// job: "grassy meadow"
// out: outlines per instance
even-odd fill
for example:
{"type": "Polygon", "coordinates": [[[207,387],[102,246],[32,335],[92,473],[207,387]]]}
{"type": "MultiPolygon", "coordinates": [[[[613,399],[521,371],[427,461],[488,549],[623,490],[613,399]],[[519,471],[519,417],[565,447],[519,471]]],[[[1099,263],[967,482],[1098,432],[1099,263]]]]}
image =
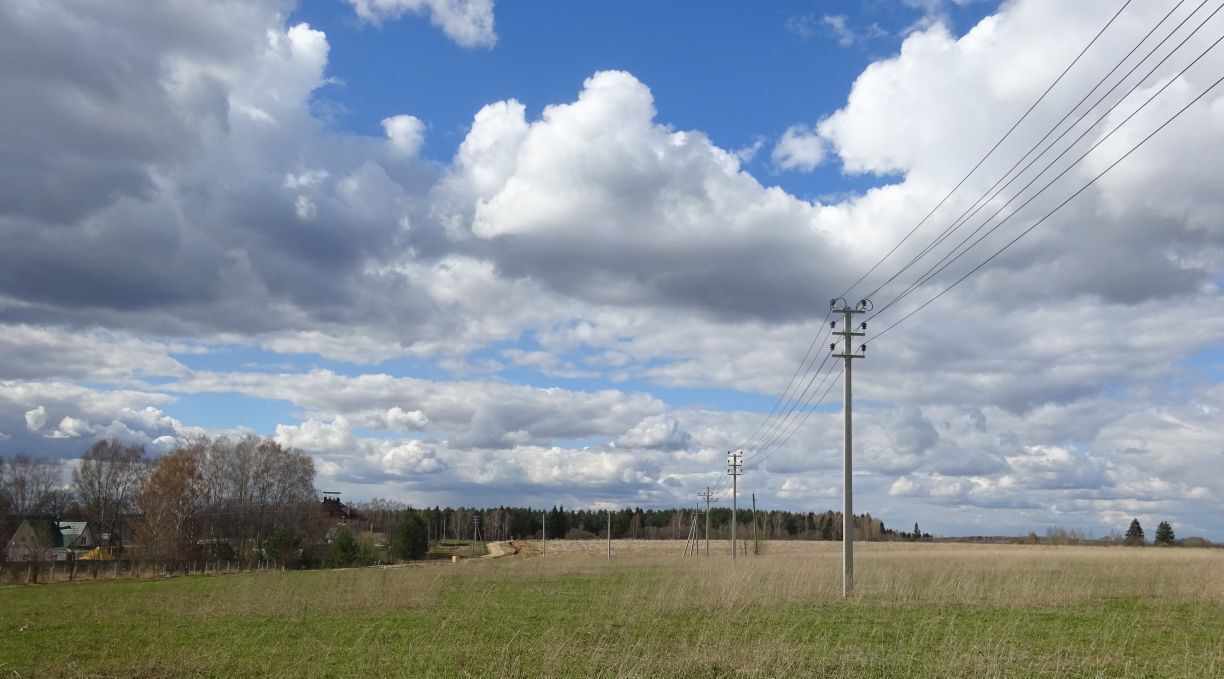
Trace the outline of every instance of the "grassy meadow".
{"type": "Polygon", "coordinates": [[[535,676],[630,677],[640,676],[1093,677],[1224,677],[1224,550],[873,543],[857,545],[857,592],[849,601],[841,598],[839,543],[770,543],[762,556],[741,556],[733,567],[725,544],[714,545],[712,558],[681,558],[682,543],[616,541],[610,562],[603,542],[549,543],[547,554],[384,568],[178,577],[143,581],[85,582],[0,588],[0,676],[535,676]]]}

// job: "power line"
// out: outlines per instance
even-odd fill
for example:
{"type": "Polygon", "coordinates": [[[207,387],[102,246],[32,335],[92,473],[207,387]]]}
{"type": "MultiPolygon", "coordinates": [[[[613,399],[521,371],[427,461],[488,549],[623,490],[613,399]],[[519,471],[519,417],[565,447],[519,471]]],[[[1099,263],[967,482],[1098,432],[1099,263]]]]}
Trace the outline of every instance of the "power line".
{"type": "MultiPolygon", "coordinates": [[[[1056,163],[1115,108],[1116,104],[1103,114],[1070,145],[1035,176],[1018,194],[1008,201],[907,288],[883,306],[871,318],[878,316],[945,270],[1001,227],[1041,195],[1129,122],[1183,75],[1224,40],[1223,34],[1150,96],[1124,119],[1111,129],[1056,176],[1009,214],[988,230],[964,250],[959,250],[1006,208],[1013,201],[1056,163]]],[[[1151,75],[1154,69],[1128,92],[1127,96],[1151,75]]],[[[1222,4],[1208,19],[1224,8],[1222,4]]]]}
{"type": "MultiPolygon", "coordinates": [[[[1127,0],[1123,4],[1046,89],[960,180],[897,244],[837,297],[846,297],[850,291],[864,280],[891,256],[920,228],[939,210],[1005,141],[1045,98],[1080,60],[1130,4],[1132,0],[1127,0]]],[[[867,296],[871,296],[878,292],[878,288],[867,296]]]]}
{"type": "Polygon", "coordinates": [[[810,415],[823,404],[826,397],[837,383],[842,374],[840,371],[834,374],[831,368],[828,374],[835,378],[829,382],[820,396],[805,412],[801,420],[797,422],[787,434],[776,442],[769,451],[763,454],[759,459],[752,458],[750,469],[758,468],[784,446],[802,426],[810,415]]]}
{"type": "MultiPolygon", "coordinates": [[[[798,381],[799,376],[803,368],[816,345],[821,342],[820,334],[816,332],[804,356],[783,393],[778,398],[775,402],[769,413],[746,440],[752,441],[770,419],[777,411],[778,407],[783,401],[787,394],[798,381]]],[[[831,315],[831,312],[827,312],[825,317],[821,322],[822,327],[831,315]]]]}
{"type": "MultiPolygon", "coordinates": [[[[802,426],[816,409],[820,407],[837,382],[842,373],[832,371],[832,365],[825,375],[826,379],[831,376],[835,379],[826,383],[823,379],[819,385],[824,388],[823,393],[816,389],[820,394],[819,398],[814,401],[809,402],[810,407],[804,410],[802,417],[792,423],[788,432],[774,443],[767,449],[763,448],[743,463],[751,470],[759,467],[785,445],[802,426]]],[[[724,476],[722,482],[713,488],[714,496],[712,501],[719,501],[722,497],[721,493],[727,489],[728,482],[724,476]]]]}
{"type": "MultiPolygon", "coordinates": [[[[931,252],[1024,174],[1102,103],[1206,5],[1209,0],[1204,0],[1068,127],[1013,176],[1013,172],[1040,147],[1155,34],[1186,0],[1180,1],[1167,13],[1039,140],[928,246],[874,291],[878,292],[931,252]]],[[[761,442],[744,462],[754,468],[762,464],[786,443],[820,405],[836,383],[835,378],[822,393],[821,388],[833,371],[828,371],[814,393],[822,394],[815,403],[807,396],[829,357],[813,372],[801,394],[797,388],[804,374],[816,360],[810,355],[822,334],[817,333],[787,386],[748,439],[751,443],[764,431],[761,442]],[[798,409],[804,410],[801,416],[795,416],[798,409]]],[[[977,229],[919,277],[919,282],[889,302],[871,317],[877,316],[951,265],[1049,188],[1133,117],[1172,83],[1167,83],[1152,97],[1014,211],[944,265],[939,267],[1037,181],[1162,65],[1185,45],[1224,5],[1220,5],[1100,117],[977,229]]],[[[974,175],[1083,57],[1131,3],[1127,0],[1038,98],[936,206],[874,265],[846,289],[843,296],[861,283],[893,255],[974,175]]],[[[1219,84],[1222,78],[1052,210],[976,267],[922,305],[876,335],[881,336],[903,322],[978,271],[1088,188],[1219,84]]],[[[1177,75],[1181,76],[1217,44],[1218,40],[1177,75]]]]}
{"type": "Polygon", "coordinates": [[[1213,83],[1130,149],[1067,198],[973,269],[962,276],[932,298],[887,327],[876,335],[877,339],[920,311],[938,299],[989,263],[1057,212],[1128,157],[1223,82],[1224,76],[1213,83]]]}
{"type": "MultiPolygon", "coordinates": [[[[1151,36],[1183,4],[1181,0],[1167,13],[1074,105],[1034,144],[1006,171],[931,242],[923,248],[895,273],[869,293],[869,297],[874,296],[941,244],[1028,170],[1036,161],[1042,157],[1145,62],[1195,14],[1206,4],[1205,0],[1193,10],[1106,92],[1090,106],[1065,130],[1012,177],[1013,172],[1079,109],[1151,36]]],[[[1125,94],[1110,110],[1125,100],[1125,94]]],[[[881,312],[889,305],[884,305],[877,313],[881,312]]],[[[1177,50],[1176,47],[1165,59],[1177,50]]]]}
{"type": "Polygon", "coordinates": [[[834,361],[825,372],[819,383],[812,392],[813,399],[805,399],[804,408],[801,415],[796,416],[787,427],[780,429],[772,440],[761,445],[753,455],[745,461],[754,469],[778,448],[791,438],[798,429],[804,424],[811,413],[823,400],[823,396],[819,399],[814,400],[817,394],[824,394],[828,391],[821,391],[829,379],[836,374],[833,369],[837,366],[834,361]]]}
{"type": "MultiPolygon", "coordinates": [[[[860,283],[901,247],[919,228],[928,221],[995,152],[1065,77],[1109,28],[1130,4],[1132,0],[1126,0],[1104,25],[1030,106],[928,214],[921,220],[883,257],[857,280],[848,287],[844,295],[860,283]]],[[[802,394],[788,399],[788,395],[798,383],[808,363],[808,359],[821,336],[817,333],[783,393],[779,397],[767,415],[748,438],[750,448],[757,447],[757,452],[750,456],[749,461],[778,441],[787,427],[787,422],[802,402],[807,399],[807,394],[824,365],[823,361],[809,380],[802,394]],[[766,432],[759,447],[751,445],[762,430],[766,432]]],[[[795,428],[786,434],[787,441],[794,432],[795,428]]],[[[805,414],[800,424],[808,418],[805,414]]],[[[830,317],[826,314],[825,321],[830,317]]]]}
{"type": "Polygon", "coordinates": [[[748,446],[757,450],[768,446],[771,440],[777,437],[778,433],[784,429],[787,422],[796,410],[806,400],[814,382],[829,360],[830,356],[826,355],[817,368],[810,372],[811,376],[801,394],[791,402],[787,411],[776,423],[769,433],[764,437],[759,446],[748,446]]]}

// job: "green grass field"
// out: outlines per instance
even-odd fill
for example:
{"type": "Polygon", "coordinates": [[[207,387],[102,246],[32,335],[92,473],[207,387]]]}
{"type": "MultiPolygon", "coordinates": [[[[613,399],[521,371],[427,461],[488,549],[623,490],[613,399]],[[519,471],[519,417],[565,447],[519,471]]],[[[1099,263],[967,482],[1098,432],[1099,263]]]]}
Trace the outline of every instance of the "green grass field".
{"type": "Polygon", "coordinates": [[[733,568],[724,547],[712,558],[681,558],[678,544],[616,543],[612,561],[603,557],[603,543],[550,544],[548,555],[383,568],[21,586],[0,589],[0,676],[711,676],[1218,677],[1224,675],[1224,550],[869,544],[858,549],[858,590],[851,600],[841,599],[839,544],[774,544],[760,557],[741,557],[733,568]]]}

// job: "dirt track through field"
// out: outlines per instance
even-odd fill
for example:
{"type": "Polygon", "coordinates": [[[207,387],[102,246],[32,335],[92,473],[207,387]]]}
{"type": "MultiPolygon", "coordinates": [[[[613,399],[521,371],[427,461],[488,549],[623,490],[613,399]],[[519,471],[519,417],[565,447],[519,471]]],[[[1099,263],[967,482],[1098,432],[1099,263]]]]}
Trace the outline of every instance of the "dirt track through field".
{"type": "Polygon", "coordinates": [[[519,553],[519,548],[511,542],[491,542],[486,544],[488,553],[481,558],[496,558],[515,555],[519,553]]]}

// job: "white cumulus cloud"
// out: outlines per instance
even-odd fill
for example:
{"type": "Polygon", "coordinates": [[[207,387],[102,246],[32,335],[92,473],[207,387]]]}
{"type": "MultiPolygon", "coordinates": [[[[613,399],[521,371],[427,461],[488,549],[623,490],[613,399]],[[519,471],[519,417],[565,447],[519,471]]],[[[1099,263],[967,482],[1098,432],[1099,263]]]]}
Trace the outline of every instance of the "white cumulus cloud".
{"type": "Polygon", "coordinates": [[[408,13],[427,15],[432,23],[458,44],[467,47],[492,47],[498,39],[494,30],[494,0],[347,0],[354,8],[358,16],[367,21],[376,22],[396,19],[408,13]]]}
{"type": "Polygon", "coordinates": [[[37,432],[45,426],[48,418],[47,412],[44,406],[40,405],[38,407],[25,412],[24,416],[27,430],[31,432],[37,432]]]}
{"type": "Polygon", "coordinates": [[[401,114],[383,119],[381,123],[393,151],[397,155],[409,157],[417,155],[424,140],[425,123],[414,116],[401,114]]]}
{"type": "Polygon", "coordinates": [[[825,157],[825,142],[815,131],[804,125],[794,125],[787,129],[777,143],[772,151],[771,158],[775,165],[785,170],[797,170],[809,173],[823,162],[825,157]]]}

